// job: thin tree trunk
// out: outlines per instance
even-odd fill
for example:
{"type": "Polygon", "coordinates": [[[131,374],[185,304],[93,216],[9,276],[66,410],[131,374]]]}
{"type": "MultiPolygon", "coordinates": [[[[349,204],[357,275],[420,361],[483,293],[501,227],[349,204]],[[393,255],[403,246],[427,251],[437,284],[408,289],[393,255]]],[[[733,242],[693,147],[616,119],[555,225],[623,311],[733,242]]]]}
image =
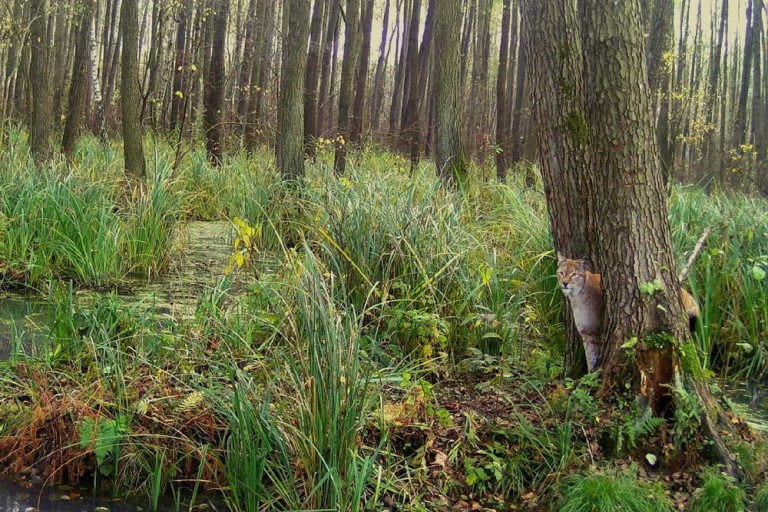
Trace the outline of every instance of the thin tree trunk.
{"type": "Polygon", "coordinates": [[[227,25],[229,14],[229,0],[215,0],[213,15],[215,16],[212,37],[211,58],[206,79],[206,95],[204,124],[206,135],[206,146],[208,158],[212,165],[217,166],[221,164],[222,158],[224,133],[223,118],[225,83],[225,52],[227,25]]]}
{"type": "Polygon", "coordinates": [[[648,70],[650,91],[652,96],[651,104],[655,111],[659,104],[657,123],[657,135],[661,152],[662,167],[665,183],[669,183],[671,166],[668,140],[669,132],[669,87],[670,69],[669,65],[665,60],[665,55],[672,50],[674,31],[674,0],[657,0],[653,6],[650,36],[648,50],[648,70]]]}
{"type": "Polygon", "coordinates": [[[765,47],[766,40],[762,17],[764,6],[764,0],[755,0],[752,26],[753,48],[753,75],[752,82],[753,86],[752,101],[752,139],[756,154],[756,179],[759,190],[764,196],[768,196],[768,139],[768,115],[766,111],[768,107],[764,86],[766,69],[760,67],[768,62],[768,58],[761,62],[761,46],[764,52],[768,52],[768,48],[765,47]]]}
{"type": "Polygon", "coordinates": [[[68,110],[62,143],[62,152],[70,158],[73,154],[75,142],[78,136],[80,127],[83,121],[86,91],[88,66],[90,51],[90,43],[92,12],[92,0],[84,0],[82,7],[82,13],[79,21],[78,36],[76,44],[75,60],[73,65],[71,85],[69,91],[68,110]]]}
{"type": "MultiPolygon", "coordinates": [[[[707,109],[706,122],[714,127],[718,112],[722,111],[716,106],[725,104],[725,98],[717,95],[718,87],[721,77],[721,65],[725,35],[728,19],[729,4],[728,0],[722,0],[720,11],[720,22],[717,34],[717,40],[712,42],[712,56],[710,60],[707,88],[705,99],[712,108],[707,109]]],[[[709,190],[719,171],[719,164],[715,163],[722,157],[716,154],[716,139],[718,132],[713,129],[707,133],[704,145],[704,163],[707,173],[705,185],[709,190]]]]}
{"type": "Polygon", "coordinates": [[[335,67],[336,55],[340,30],[340,20],[341,0],[330,0],[328,23],[326,29],[322,60],[322,68],[320,81],[318,110],[322,112],[322,121],[316,128],[317,134],[327,133],[331,124],[333,105],[334,107],[333,91],[335,79],[335,75],[333,71],[335,67]]]}
{"type": "Polygon", "coordinates": [[[178,24],[176,29],[175,44],[175,55],[172,88],[171,113],[170,129],[173,131],[179,130],[183,122],[182,118],[182,114],[184,110],[185,96],[189,96],[189,91],[186,90],[184,78],[187,61],[186,47],[187,29],[188,22],[190,18],[190,6],[188,0],[185,0],[180,6],[178,14],[178,24]]]}
{"type": "Polygon", "coordinates": [[[347,0],[345,14],[345,28],[344,57],[339,95],[339,106],[337,135],[334,159],[334,170],[337,175],[341,175],[345,173],[347,154],[347,142],[349,138],[349,128],[351,109],[353,101],[353,84],[358,56],[358,47],[357,42],[359,29],[360,11],[360,0],[347,0]]]}
{"type": "Polygon", "coordinates": [[[418,50],[421,4],[421,0],[413,0],[413,5],[408,32],[408,51],[406,63],[407,75],[406,79],[407,95],[408,100],[405,107],[402,128],[402,137],[405,147],[409,149],[411,168],[412,173],[418,164],[420,153],[419,149],[420,141],[419,125],[420,113],[418,92],[419,80],[418,57],[418,50]]]}
{"type": "Polygon", "coordinates": [[[399,55],[396,55],[397,65],[395,71],[393,87],[393,94],[390,109],[390,124],[389,129],[391,137],[395,137],[400,134],[402,109],[404,100],[404,89],[406,82],[406,60],[408,52],[408,27],[410,26],[411,4],[413,0],[405,0],[403,7],[403,22],[399,24],[399,19],[395,22],[401,31],[399,39],[399,55]]]}
{"type": "Polygon", "coordinates": [[[48,48],[46,9],[47,4],[46,0],[31,0],[31,7],[30,40],[31,45],[30,76],[35,78],[31,82],[30,148],[36,159],[43,160],[49,156],[50,148],[52,106],[49,82],[50,72],[50,55],[48,48]]]}
{"type": "Polygon", "coordinates": [[[362,38],[363,38],[358,67],[356,81],[354,100],[349,129],[350,134],[349,138],[349,142],[354,143],[359,143],[361,139],[361,134],[363,123],[364,104],[368,79],[369,66],[371,49],[372,27],[374,4],[374,0],[367,0],[363,14],[362,38]]]}
{"type": "Polygon", "coordinates": [[[744,44],[744,51],[742,61],[742,73],[740,85],[740,89],[735,123],[734,140],[735,144],[746,144],[748,140],[747,119],[747,106],[749,93],[750,79],[752,73],[753,41],[752,33],[753,13],[754,4],[752,0],[747,0],[747,20],[744,44]]]}
{"type": "Polygon", "coordinates": [[[304,145],[306,154],[310,157],[314,158],[316,151],[317,127],[317,100],[318,82],[320,71],[321,44],[323,32],[322,28],[327,0],[316,0],[310,25],[310,37],[305,80],[304,105],[304,145]]]}
{"type": "Polygon", "coordinates": [[[384,82],[386,74],[388,58],[392,43],[392,35],[388,40],[387,36],[389,23],[391,0],[386,0],[382,23],[381,40],[379,50],[379,54],[374,77],[374,81],[371,98],[370,118],[371,120],[371,129],[373,133],[378,133],[380,129],[380,118],[383,101],[384,89],[384,82]]]}
{"type": "Polygon", "coordinates": [[[511,16],[511,0],[503,0],[502,5],[501,36],[499,54],[499,65],[497,73],[496,94],[496,148],[495,159],[497,180],[501,183],[505,182],[509,154],[510,116],[506,107],[508,106],[507,97],[509,90],[507,83],[508,72],[511,16]]]}
{"type": "Polygon", "coordinates": [[[245,38],[243,46],[242,60],[239,71],[238,84],[236,91],[236,104],[237,122],[235,127],[240,136],[244,136],[246,129],[246,125],[249,97],[253,92],[250,88],[255,49],[255,42],[257,26],[256,14],[257,0],[249,0],[247,19],[245,26],[245,38]]]}
{"type": "MultiPolygon", "coordinates": [[[[165,31],[165,24],[166,14],[164,8],[160,3],[160,0],[153,0],[151,38],[151,46],[145,69],[145,84],[142,97],[141,119],[146,119],[148,107],[152,110],[151,106],[155,104],[155,100],[154,96],[159,78],[160,68],[163,58],[163,39],[165,31]]],[[[156,128],[156,120],[155,116],[151,116],[153,128],[156,128]]]]}

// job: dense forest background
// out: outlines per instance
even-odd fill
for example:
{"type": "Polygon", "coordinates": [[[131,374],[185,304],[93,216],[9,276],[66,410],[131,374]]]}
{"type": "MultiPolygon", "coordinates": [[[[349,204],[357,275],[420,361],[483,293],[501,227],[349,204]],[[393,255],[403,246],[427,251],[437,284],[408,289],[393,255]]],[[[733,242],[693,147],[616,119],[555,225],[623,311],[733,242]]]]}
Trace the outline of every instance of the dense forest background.
{"type": "MultiPolygon", "coordinates": [[[[277,109],[284,37],[291,23],[284,19],[281,0],[139,0],[123,7],[120,0],[9,0],[3,2],[0,32],[0,118],[29,126],[33,153],[47,156],[54,147],[70,153],[80,126],[104,138],[119,133],[126,103],[143,128],[182,140],[206,135],[211,160],[218,161],[222,150],[276,143],[277,109]],[[123,51],[137,52],[136,72],[126,77],[121,68],[123,51]],[[138,48],[125,48],[125,24],[135,17],[138,48]],[[122,84],[139,87],[136,99],[126,102],[122,84]]],[[[764,24],[766,9],[763,0],[644,0],[642,4],[650,82],[664,167],[668,177],[685,182],[746,188],[768,193],[767,153],[768,131],[765,70],[768,62],[764,24]]],[[[437,0],[361,0],[348,6],[333,0],[312,2],[304,84],[305,150],[310,157],[318,144],[372,142],[409,150],[412,158],[433,153],[435,138],[435,56],[446,43],[436,38],[434,23],[437,0]]],[[[503,177],[516,163],[537,156],[529,107],[525,45],[517,1],[467,0],[463,2],[461,33],[444,36],[461,39],[460,81],[465,151],[478,161],[495,156],[498,176],[503,177]]]]}

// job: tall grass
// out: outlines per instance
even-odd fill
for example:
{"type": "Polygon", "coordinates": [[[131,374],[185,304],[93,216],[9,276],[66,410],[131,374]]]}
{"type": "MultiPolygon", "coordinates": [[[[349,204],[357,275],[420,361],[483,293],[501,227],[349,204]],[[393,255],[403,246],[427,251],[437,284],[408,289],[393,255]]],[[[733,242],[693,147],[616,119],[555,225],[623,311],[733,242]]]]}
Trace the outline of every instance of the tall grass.
{"type": "Polygon", "coordinates": [[[737,376],[752,380],[764,377],[768,371],[768,344],[764,335],[768,325],[768,287],[762,273],[768,269],[768,205],[765,200],[734,194],[719,193],[707,195],[700,191],[680,188],[672,195],[670,216],[673,238],[681,263],[705,227],[714,227],[706,246],[691,272],[688,284],[701,305],[702,319],[700,332],[695,336],[706,366],[720,372],[724,377],[737,376]]]}
{"type": "Polygon", "coordinates": [[[354,511],[363,509],[362,493],[370,473],[371,462],[361,455],[358,448],[360,434],[369,409],[368,378],[362,369],[359,338],[360,318],[353,308],[343,310],[334,298],[339,294],[344,294],[343,283],[327,279],[323,276],[338,269],[324,268],[311,252],[305,250],[302,258],[296,262],[301,278],[296,297],[296,309],[290,327],[296,337],[298,357],[289,363],[292,387],[290,395],[297,419],[296,425],[285,424],[295,447],[299,464],[304,470],[304,478],[301,483],[306,508],[354,511]]]}
{"type": "Polygon", "coordinates": [[[562,512],[608,512],[618,510],[633,512],[670,512],[675,510],[672,504],[658,485],[651,485],[640,482],[634,475],[612,471],[596,473],[589,475],[576,475],[566,478],[562,483],[560,491],[564,496],[557,509],[562,512]]]}

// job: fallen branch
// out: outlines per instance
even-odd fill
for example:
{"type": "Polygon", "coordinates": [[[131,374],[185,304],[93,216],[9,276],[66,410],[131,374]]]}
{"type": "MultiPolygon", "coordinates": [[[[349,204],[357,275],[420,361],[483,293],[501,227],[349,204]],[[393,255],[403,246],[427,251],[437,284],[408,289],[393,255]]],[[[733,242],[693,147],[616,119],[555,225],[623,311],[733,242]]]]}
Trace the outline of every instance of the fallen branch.
{"type": "Polygon", "coordinates": [[[708,237],[712,229],[711,225],[705,229],[693,249],[686,263],[678,275],[678,281],[681,282],[687,277],[698,256],[703,248],[708,237]]]}

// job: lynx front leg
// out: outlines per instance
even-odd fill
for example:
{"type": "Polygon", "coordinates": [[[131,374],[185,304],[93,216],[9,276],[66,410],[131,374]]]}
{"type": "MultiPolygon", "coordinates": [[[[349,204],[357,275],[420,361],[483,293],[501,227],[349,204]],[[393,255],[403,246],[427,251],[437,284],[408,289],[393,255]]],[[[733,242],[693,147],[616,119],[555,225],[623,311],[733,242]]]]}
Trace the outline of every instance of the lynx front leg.
{"type": "Polygon", "coordinates": [[[596,370],[599,353],[599,335],[581,333],[582,340],[586,355],[588,370],[590,373],[596,370]]]}

